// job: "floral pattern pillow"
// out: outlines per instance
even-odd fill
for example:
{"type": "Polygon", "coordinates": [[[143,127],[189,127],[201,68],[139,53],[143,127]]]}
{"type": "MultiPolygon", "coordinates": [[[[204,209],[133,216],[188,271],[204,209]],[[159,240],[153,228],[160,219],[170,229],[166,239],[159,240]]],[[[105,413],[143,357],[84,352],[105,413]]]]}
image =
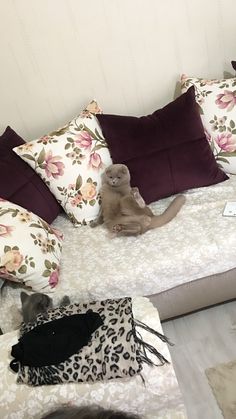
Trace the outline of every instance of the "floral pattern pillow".
{"type": "Polygon", "coordinates": [[[101,184],[101,175],[107,166],[112,163],[109,151],[105,140],[102,135],[100,127],[95,115],[102,112],[95,101],[92,101],[82,113],[73,119],[65,126],[38,139],[12,149],[39,174],[44,182],[50,189],[67,214],[74,225],[84,225],[97,217],[100,209],[100,198],[99,191],[101,184]]]}
{"type": "Polygon", "coordinates": [[[12,281],[20,283],[32,288],[33,291],[42,292],[52,292],[57,284],[59,277],[59,269],[63,236],[61,232],[52,227],[45,221],[33,213],[19,206],[1,198],[0,199],[0,277],[12,281]]]}
{"type": "Polygon", "coordinates": [[[182,75],[181,80],[182,91],[185,92],[191,86],[195,87],[196,100],[200,107],[201,116],[207,138],[208,139],[217,162],[222,169],[227,173],[236,174],[236,78],[207,80],[202,78],[192,78],[182,75]]]}

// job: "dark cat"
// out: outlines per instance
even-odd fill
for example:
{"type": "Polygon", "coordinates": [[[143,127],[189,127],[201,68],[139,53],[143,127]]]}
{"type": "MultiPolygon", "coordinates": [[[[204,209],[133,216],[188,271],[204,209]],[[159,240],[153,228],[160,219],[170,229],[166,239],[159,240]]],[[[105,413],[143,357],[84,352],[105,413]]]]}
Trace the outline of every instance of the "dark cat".
{"type": "Polygon", "coordinates": [[[99,406],[83,406],[79,407],[73,406],[66,406],[53,411],[40,419],[141,419],[141,416],[134,414],[121,411],[117,411],[109,409],[105,409],[99,406]]]}
{"type": "MultiPolygon", "coordinates": [[[[33,322],[35,321],[38,314],[42,313],[46,313],[48,309],[53,308],[53,302],[51,298],[47,295],[42,293],[36,293],[29,295],[23,291],[22,291],[20,295],[22,307],[22,311],[23,321],[26,323],[33,322]]],[[[60,306],[70,305],[70,301],[69,297],[65,296],[64,296],[60,302],[59,305],[60,306]]]]}
{"type": "Polygon", "coordinates": [[[102,223],[107,227],[109,231],[118,235],[137,235],[142,234],[151,229],[159,227],[171,221],[177,214],[185,202],[185,198],[183,195],[179,195],[173,199],[168,208],[161,215],[154,215],[149,207],[145,203],[139,193],[138,188],[131,188],[130,183],[130,174],[127,166],[120,164],[113,164],[106,169],[103,175],[101,191],[101,213],[97,221],[92,223],[92,227],[102,223]]]}

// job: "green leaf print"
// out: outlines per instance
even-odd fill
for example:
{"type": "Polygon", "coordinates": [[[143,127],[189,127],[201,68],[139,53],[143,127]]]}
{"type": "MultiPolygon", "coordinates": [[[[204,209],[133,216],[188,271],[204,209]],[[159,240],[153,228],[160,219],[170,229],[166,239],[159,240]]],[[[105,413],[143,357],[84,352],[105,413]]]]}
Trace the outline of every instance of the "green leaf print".
{"type": "Polygon", "coordinates": [[[221,157],[229,157],[236,156],[236,151],[231,151],[233,152],[220,152],[219,155],[221,157]]]}
{"type": "Polygon", "coordinates": [[[45,263],[46,268],[50,270],[52,266],[51,262],[49,260],[45,260],[44,265],[45,263]]]}
{"type": "MultiPolygon", "coordinates": [[[[42,226],[38,224],[34,223],[30,224],[30,227],[38,228],[42,229],[42,226]]],[[[32,234],[30,235],[34,238],[32,234]]]]}
{"type": "Polygon", "coordinates": [[[4,253],[5,253],[11,250],[11,247],[9,246],[4,246],[4,253]]]}
{"type": "Polygon", "coordinates": [[[21,274],[25,274],[27,270],[27,266],[26,265],[22,265],[18,270],[19,273],[21,274]]]}
{"type": "Polygon", "coordinates": [[[52,262],[52,269],[55,270],[57,269],[58,265],[54,262],[52,262]]]}
{"type": "Polygon", "coordinates": [[[65,134],[68,129],[70,125],[71,124],[67,124],[67,125],[55,131],[53,131],[47,135],[51,137],[54,136],[60,136],[64,134],[65,134]]]}
{"type": "Polygon", "coordinates": [[[23,154],[22,157],[29,160],[35,161],[35,158],[32,156],[28,154],[23,154]]]}
{"type": "Polygon", "coordinates": [[[95,129],[95,133],[97,137],[98,138],[102,141],[105,142],[105,140],[99,133],[96,127],[95,129]]]}
{"type": "Polygon", "coordinates": [[[49,277],[51,274],[50,270],[45,270],[42,275],[44,277],[49,277]]]}
{"type": "Polygon", "coordinates": [[[81,188],[82,184],[82,178],[80,174],[77,178],[76,183],[76,190],[79,190],[81,188]]]}
{"type": "Polygon", "coordinates": [[[229,163],[227,159],[222,157],[217,157],[217,163],[220,161],[224,163],[228,163],[227,164],[229,163]]]}
{"type": "Polygon", "coordinates": [[[40,153],[38,159],[38,164],[41,165],[45,160],[45,149],[43,148],[40,153]]]}

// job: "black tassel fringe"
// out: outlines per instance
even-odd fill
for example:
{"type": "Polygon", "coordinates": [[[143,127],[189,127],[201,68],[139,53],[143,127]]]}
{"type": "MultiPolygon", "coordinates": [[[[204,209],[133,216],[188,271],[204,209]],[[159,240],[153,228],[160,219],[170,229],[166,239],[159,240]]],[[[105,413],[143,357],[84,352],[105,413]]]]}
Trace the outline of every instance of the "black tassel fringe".
{"type": "Polygon", "coordinates": [[[134,319],[135,340],[138,346],[139,350],[139,355],[141,362],[144,362],[149,365],[154,366],[160,366],[170,362],[153,346],[143,340],[141,334],[138,332],[137,327],[139,327],[153,334],[163,341],[164,342],[170,345],[174,345],[166,336],[153,329],[144,323],[138,320],[134,319]],[[158,360],[161,361],[157,364],[153,361],[152,361],[147,353],[155,355],[158,360]]]}
{"type": "Polygon", "coordinates": [[[164,335],[153,329],[149,326],[139,320],[135,319],[134,320],[134,324],[136,327],[138,326],[157,336],[159,338],[164,342],[169,344],[170,346],[174,346],[174,344],[164,335]]]}

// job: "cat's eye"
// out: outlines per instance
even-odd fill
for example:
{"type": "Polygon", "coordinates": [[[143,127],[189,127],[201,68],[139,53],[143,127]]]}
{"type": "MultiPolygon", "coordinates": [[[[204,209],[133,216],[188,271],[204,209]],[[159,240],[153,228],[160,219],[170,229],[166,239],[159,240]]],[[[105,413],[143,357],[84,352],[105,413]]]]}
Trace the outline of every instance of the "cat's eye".
{"type": "Polygon", "coordinates": [[[117,176],[118,179],[122,178],[120,177],[122,176],[117,176]]]}

